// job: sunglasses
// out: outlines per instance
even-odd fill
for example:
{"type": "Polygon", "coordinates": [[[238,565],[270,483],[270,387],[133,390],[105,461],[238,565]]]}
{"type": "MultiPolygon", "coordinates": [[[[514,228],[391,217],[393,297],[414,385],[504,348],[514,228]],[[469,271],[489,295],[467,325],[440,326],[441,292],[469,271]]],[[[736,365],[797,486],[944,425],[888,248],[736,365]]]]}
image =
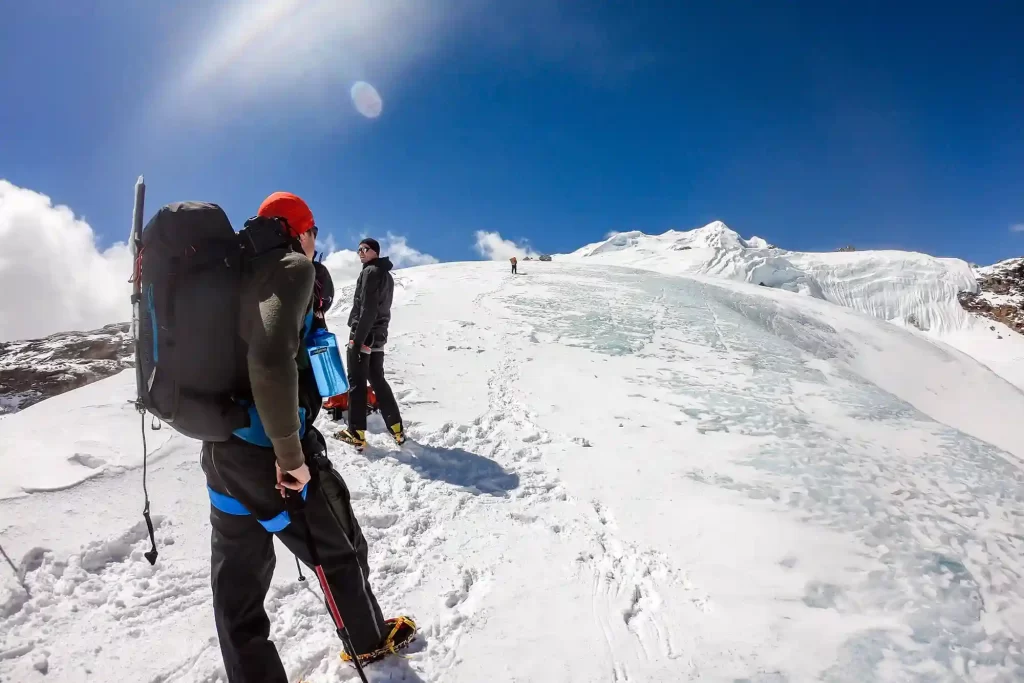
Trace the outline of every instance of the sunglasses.
{"type": "Polygon", "coordinates": [[[361,254],[370,251],[370,248],[366,246],[361,246],[357,249],[357,253],[361,254]]]}

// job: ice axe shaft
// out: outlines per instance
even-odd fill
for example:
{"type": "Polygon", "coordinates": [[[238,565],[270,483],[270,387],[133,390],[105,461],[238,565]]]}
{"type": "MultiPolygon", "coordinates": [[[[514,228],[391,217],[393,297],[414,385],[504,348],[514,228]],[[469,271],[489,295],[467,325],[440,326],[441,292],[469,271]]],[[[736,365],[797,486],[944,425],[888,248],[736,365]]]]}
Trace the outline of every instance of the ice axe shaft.
{"type": "Polygon", "coordinates": [[[155,542],[154,527],[150,513],[150,505],[147,482],[147,466],[148,456],[145,431],[145,417],[146,409],[143,399],[142,389],[144,382],[138,333],[139,329],[141,293],[142,265],[142,238],[145,195],[146,188],[144,178],[141,174],[135,183],[132,223],[129,244],[132,256],[132,273],[130,279],[132,286],[131,302],[132,306],[131,332],[135,347],[135,363],[137,394],[135,405],[140,414],[143,452],[143,471],[142,475],[144,498],[143,514],[151,543],[151,549],[143,555],[151,565],[155,564],[158,554],[155,542]]]}

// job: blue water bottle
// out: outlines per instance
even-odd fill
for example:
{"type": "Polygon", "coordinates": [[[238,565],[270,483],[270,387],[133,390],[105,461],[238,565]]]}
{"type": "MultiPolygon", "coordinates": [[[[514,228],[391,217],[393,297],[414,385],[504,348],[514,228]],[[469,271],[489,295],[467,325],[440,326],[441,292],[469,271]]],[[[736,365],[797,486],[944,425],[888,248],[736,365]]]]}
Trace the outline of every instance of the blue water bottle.
{"type": "Polygon", "coordinates": [[[323,328],[318,328],[311,333],[307,340],[306,347],[319,391],[322,398],[327,398],[348,392],[349,387],[344,366],[341,358],[337,340],[334,334],[323,328]]]}

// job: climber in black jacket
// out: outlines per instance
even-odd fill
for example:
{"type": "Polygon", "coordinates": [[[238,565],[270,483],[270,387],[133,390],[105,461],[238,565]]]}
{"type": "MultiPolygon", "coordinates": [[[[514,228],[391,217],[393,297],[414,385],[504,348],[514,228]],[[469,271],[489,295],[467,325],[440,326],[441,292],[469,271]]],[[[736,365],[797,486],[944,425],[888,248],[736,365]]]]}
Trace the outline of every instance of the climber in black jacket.
{"type": "Polygon", "coordinates": [[[348,321],[350,329],[347,357],[349,388],[348,428],[338,432],[335,437],[360,449],[366,446],[366,386],[368,381],[376,396],[380,412],[392,436],[400,446],[405,438],[400,412],[392,390],[384,375],[384,348],[387,342],[394,286],[394,280],[391,272],[393,265],[388,257],[379,257],[380,244],[372,238],[366,238],[358,245],[358,255],[363,266],[356,283],[352,308],[348,321]]]}

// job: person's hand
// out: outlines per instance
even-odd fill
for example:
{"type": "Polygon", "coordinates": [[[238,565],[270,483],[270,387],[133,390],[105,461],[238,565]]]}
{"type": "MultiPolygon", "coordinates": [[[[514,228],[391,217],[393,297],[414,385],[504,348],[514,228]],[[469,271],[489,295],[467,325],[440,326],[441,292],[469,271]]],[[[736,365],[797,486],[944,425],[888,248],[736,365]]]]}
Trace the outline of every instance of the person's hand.
{"type": "MultiPolygon", "coordinates": [[[[360,352],[366,354],[371,354],[371,348],[367,345],[363,344],[360,348],[360,352]]],[[[354,349],[354,340],[350,339],[347,345],[348,349],[354,349]]]]}
{"type": "Polygon", "coordinates": [[[285,472],[280,469],[279,465],[275,463],[277,479],[277,483],[276,487],[279,491],[282,497],[286,497],[287,490],[301,491],[304,486],[309,482],[311,476],[307,465],[303,464],[299,468],[285,472]]]}

